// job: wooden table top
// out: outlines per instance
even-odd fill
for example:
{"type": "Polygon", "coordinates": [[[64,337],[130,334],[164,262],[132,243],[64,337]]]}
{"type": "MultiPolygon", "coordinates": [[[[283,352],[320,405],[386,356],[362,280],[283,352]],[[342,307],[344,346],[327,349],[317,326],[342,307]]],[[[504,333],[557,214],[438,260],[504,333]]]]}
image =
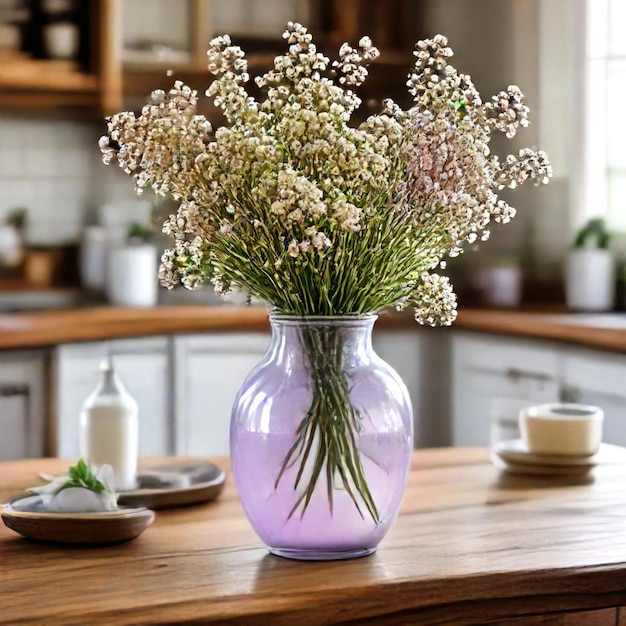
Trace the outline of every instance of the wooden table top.
{"type": "MultiPolygon", "coordinates": [[[[561,621],[530,621],[532,616],[593,608],[593,616],[612,615],[607,607],[626,605],[626,467],[602,466],[586,479],[523,477],[500,474],[489,462],[486,449],[469,448],[416,451],[401,515],[374,556],[345,562],[295,562],[268,555],[244,516],[230,477],[218,502],[157,512],[155,523],[131,543],[99,548],[62,547],[29,542],[3,526],[0,530],[0,624],[152,624],[156,623],[309,625],[370,623],[383,624],[483,624],[507,615],[519,616],[519,624],[565,624],[561,621]]],[[[33,482],[38,471],[61,472],[69,464],[52,459],[0,463],[0,501],[33,482]]]]}

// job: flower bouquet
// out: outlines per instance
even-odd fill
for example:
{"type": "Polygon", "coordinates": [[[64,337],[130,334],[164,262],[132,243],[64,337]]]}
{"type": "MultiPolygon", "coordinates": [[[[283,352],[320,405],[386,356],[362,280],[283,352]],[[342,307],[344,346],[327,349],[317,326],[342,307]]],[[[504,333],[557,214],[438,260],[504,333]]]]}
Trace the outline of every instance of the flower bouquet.
{"type": "Polygon", "coordinates": [[[266,96],[259,103],[245,90],[249,77],[245,54],[226,35],[213,39],[208,52],[208,69],[216,76],[206,93],[222,111],[227,124],[216,129],[196,111],[197,93],[178,81],[170,92],[156,91],[138,116],[124,111],[108,119],[108,134],[100,142],[105,164],[115,161],[134,178],[139,193],[147,187],[178,200],[181,208],[164,223],[163,231],[173,237],[173,246],[164,253],[159,274],[162,284],[170,288],[179,283],[193,290],[209,282],[220,295],[242,289],[249,297],[269,303],[277,315],[302,319],[297,334],[310,376],[308,408],[296,416],[289,442],[274,470],[273,487],[277,490],[288,474],[293,497],[286,518],[303,517],[318,491],[323,493],[331,516],[338,489],[349,499],[359,516],[377,525],[392,514],[382,514],[367,477],[359,439],[368,410],[351,399],[354,376],[349,370],[345,331],[329,324],[334,318],[357,318],[393,306],[400,309],[413,305],[419,324],[450,324],[456,316],[456,298],[447,278],[434,272],[449,257],[457,256],[467,244],[487,239],[489,222],[508,222],[516,212],[496,194],[504,187],[513,188],[528,179],[545,184],[552,172],[544,152],[525,149],[502,160],[489,151],[490,135],[497,130],[512,138],[519,127],[529,124],[521,90],[512,85],[485,103],[468,77],[450,66],[451,49],[442,35],[416,43],[415,65],[406,82],[415,103],[406,111],[387,98],[381,111],[355,126],[349,122],[360,101],[354,90],[367,78],[366,66],[380,54],[368,37],[363,37],[356,48],[344,43],[335,62],[318,52],[306,27],[290,22],[284,34],[288,49],[256,83],[266,96]],[[330,320],[321,333],[312,320],[330,320]]]}

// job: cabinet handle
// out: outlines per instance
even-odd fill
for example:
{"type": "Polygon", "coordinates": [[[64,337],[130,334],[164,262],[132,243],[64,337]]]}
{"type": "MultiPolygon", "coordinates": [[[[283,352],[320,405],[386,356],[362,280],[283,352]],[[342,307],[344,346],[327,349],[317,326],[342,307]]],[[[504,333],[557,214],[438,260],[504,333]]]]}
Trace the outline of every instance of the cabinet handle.
{"type": "Polygon", "coordinates": [[[539,382],[546,383],[552,381],[552,377],[548,375],[520,369],[513,367],[509,367],[505,372],[505,376],[516,382],[522,379],[533,380],[539,382]]]}
{"type": "Polygon", "coordinates": [[[18,383],[14,384],[8,383],[10,384],[0,384],[0,397],[8,397],[23,396],[28,397],[30,394],[30,389],[28,384],[22,384],[18,383]]]}
{"type": "MultiPolygon", "coordinates": [[[[31,431],[31,406],[30,385],[22,383],[4,383],[0,385],[0,398],[21,397],[25,399],[22,402],[24,410],[22,422],[22,428],[25,445],[23,456],[33,455],[32,443],[29,439],[29,434],[31,431]]],[[[36,451],[34,454],[37,455],[36,451]]]]}
{"type": "Polygon", "coordinates": [[[559,390],[558,396],[560,402],[571,403],[576,403],[580,402],[581,396],[582,394],[580,389],[576,387],[567,385],[562,385],[559,390]]]}

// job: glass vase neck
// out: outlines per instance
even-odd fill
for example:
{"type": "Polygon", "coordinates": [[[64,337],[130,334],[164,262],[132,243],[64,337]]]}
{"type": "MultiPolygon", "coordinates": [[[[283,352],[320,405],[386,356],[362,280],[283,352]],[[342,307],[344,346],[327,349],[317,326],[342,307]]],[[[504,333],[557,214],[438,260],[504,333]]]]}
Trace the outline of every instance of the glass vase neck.
{"type": "Polygon", "coordinates": [[[372,351],[371,334],[377,315],[373,314],[342,316],[301,316],[287,315],[273,312],[269,315],[272,331],[272,341],[270,352],[276,353],[277,362],[309,360],[311,351],[323,350],[335,352],[338,358],[341,354],[343,362],[354,362],[366,357],[372,351]]]}

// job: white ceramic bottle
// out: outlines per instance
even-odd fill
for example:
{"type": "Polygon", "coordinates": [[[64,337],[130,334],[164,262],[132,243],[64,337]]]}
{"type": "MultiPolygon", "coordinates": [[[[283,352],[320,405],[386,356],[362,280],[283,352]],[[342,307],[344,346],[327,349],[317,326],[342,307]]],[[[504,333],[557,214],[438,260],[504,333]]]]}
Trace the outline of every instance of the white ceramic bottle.
{"type": "Polygon", "coordinates": [[[109,356],[101,365],[101,376],[98,384],[83,406],[80,418],[80,453],[90,467],[110,464],[114,470],[116,491],[129,490],[136,487],[137,460],[138,454],[138,407],[136,402],[125,389],[113,367],[112,361],[109,356]]]}

